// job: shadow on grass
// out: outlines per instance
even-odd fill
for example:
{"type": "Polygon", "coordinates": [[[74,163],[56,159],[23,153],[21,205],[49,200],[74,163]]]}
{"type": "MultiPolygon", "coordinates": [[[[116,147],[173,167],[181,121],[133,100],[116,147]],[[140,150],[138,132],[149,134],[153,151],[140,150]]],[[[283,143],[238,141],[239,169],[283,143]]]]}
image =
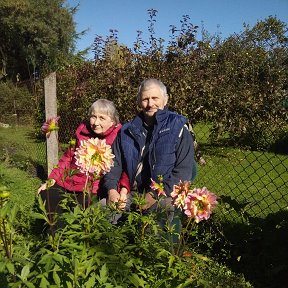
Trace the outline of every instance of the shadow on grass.
{"type": "Polygon", "coordinates": [[[282,288],[287,287],[288,263],[288,247],[287,243],[288,235],[288,211],[280,211],[273,214],[269,214],[265,219],[259,218],[253,218],[249,220],[249,224],[224,224],[225,234],[231,244],[231,257],[227,264],[233,271],[244,274],[245,278],[253,284],[255,288],[282,288]]]}
{"type": "Polygon", "coordinates": [[[4,288],[9,287],[8,284],[7,278],[4,272],[1,272],[0,275],[0,287],[4,288]]]}

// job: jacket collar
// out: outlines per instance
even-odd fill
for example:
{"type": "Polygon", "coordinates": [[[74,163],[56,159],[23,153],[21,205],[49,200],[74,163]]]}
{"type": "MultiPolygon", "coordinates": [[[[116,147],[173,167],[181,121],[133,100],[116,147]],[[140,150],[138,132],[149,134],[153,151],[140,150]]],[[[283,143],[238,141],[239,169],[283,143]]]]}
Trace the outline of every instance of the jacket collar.
{"type": "Polygon", "coordinates": [[[168,111],[169,111],[167,107],[165,105],[164,109],[160,110],[159,109],[156,113],[156,122],[158,125],[162,122],[167,118],[168,111]]]}
{"type": "MultiPolygon", "coordinates": [[[[129,129],[134,138],[140,139],[144,136],[146,137],[147,132],[143,124],[144,124],[144,116],[143,112],[141,112],[129,123],[131,123],[129,129]]],[[[155,116],[156,118],[154,125],[153,135],[154,134],[156,134],[161,128],[163,123],[167,117],[169,111],[166,106],[164,109],[160,110],[160,109],[157,111],[155,116]]]]}
{"type": "MultiPolygon", "coordinates": [[[[164,109],[160,109],[156,112],[155,119],[155,124],[159,124],[165,119],[166,119],[168,111],[169,111],[167,107],[165,105],[164,109]]],[[[145,121],[144,118],[144,114],[145,113],[141,112],[133,119],[135,120],[132,120],[131,124],[137,127],[141,127],[145,121]]]]}

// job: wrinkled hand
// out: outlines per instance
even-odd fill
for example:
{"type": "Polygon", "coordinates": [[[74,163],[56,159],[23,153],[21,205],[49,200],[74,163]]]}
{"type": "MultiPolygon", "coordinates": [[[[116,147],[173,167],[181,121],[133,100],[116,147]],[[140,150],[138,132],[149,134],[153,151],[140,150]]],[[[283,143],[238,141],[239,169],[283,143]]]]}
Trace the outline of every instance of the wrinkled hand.
{"type": "Polygon", "coordinates": [[[145,197],[146,204],[142,207],[144,210],[148,209],[156,203],[156,200],[155,200],[152,192],[150,192],[146,194],[145,197]]]}
{"type": "Polygon", "coordinates": [[[110,191],[109,189],[108,196],[108,202],[111,203],[115,203],[119,201],[120,197],[120,195],[117,190],[113,189],[111,189],[110,191]]]}
{"type": "Polygon", "coordinates": [[[121,188],[120,192],[119,205],[118,207],[122,210],[124,210],[126,206],[127,202],[127,198],[128,190],[124,187],[122,188],[121,188]]]}
{"type": "Polygon", "coordinates": [[[126,206],[127,200],[127,195],[128,191],[125,187],[121,188],[120,193],[117,190],[113,189],[109,190],[108,195],[108,203],[113,205],[113,204],[117,203],[116,207],[119,209],[124,210],[126,206]]]}
{"type": "Polygon", "coordinates": [[[39,187],[37,191],[37,194],[39,194],[42,192],[40,191],[46,190],[54,185],[56,182],[54,179],[49,179],[39,187]],[[49,187],[48,185],[49,182],[49,187]]]}

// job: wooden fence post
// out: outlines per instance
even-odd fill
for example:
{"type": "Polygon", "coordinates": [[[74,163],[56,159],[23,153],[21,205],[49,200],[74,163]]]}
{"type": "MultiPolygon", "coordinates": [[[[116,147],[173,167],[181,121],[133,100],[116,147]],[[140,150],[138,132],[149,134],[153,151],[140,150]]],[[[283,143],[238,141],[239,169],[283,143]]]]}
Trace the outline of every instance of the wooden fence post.
{"type": "MultiPolygon", "coordinates": [[[[45,112],[46,120],[52,117],[56,117],[57,115],[57,108],[56,85],[56,72],[53,72],[48,75],[44,80],[45,105],[45,112]]],[[[50,136],[46,141],[47,157],[47,161],[48,175],[49,175],[54,166],[57,165],[58,161],[58,131],[53,131],[50,136]]]]}

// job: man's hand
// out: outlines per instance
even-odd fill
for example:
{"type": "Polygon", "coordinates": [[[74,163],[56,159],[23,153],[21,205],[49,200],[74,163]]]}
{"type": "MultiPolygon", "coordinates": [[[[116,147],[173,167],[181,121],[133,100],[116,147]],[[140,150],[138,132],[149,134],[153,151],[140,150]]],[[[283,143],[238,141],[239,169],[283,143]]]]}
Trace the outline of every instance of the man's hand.
{"type": "Polygon", "coordinates": [[[142,207],[144,210],[148,209],[156,203],[157,201],[154,199],[153,194],[154,193],[150,192],[145,195],[146,204],[142,207]]]}
{"type": "Polygon", "coordinates": [[[115,203],[119,201],[120,197],[120,195],[117,190],[113,189],[111,189],[110,191],[109,189],[108,196],[108,202],[111,203],[115,203]]]}
{"type": "Polygon", "coordinates": [[[119,194],[118,191],[114,189],[109,190],[108,195],[108,203],[111,205],[115,204],[115,206],[119,209],[124,210],[126,206],[127,200],[127,195],[128,191],[127,189],[123,187],[123,189],[122,187],[119,194]]]}
{"type": "Polygon", "coordinates": [[[127,197],[128,191],[125,187],[122,187],[120,191],[119,205],[118,207],[123,210],[125,209],[127,201],[127,197]]]}

